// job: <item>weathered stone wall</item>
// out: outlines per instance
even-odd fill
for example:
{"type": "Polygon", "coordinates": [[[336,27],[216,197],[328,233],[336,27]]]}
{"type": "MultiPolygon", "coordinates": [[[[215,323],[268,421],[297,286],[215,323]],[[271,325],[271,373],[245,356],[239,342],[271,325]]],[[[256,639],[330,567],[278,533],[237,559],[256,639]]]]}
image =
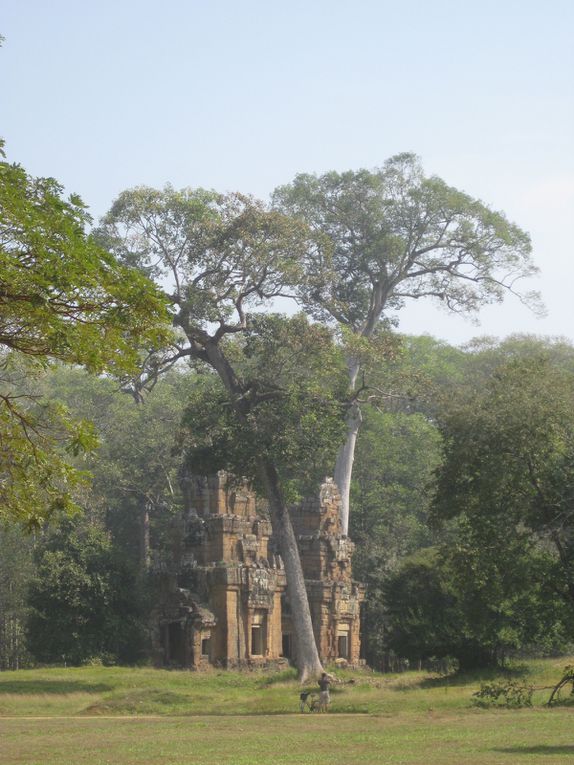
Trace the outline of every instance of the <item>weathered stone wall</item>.
{"type": "MultiPolygon", "coordinates": [[[[229,666],[270,663],[280,660],[285,650],[296,656],[297,640],[290,618],[284,570],[280,558],[271,552],[271,526],[254,494],[245,487],[229,480],[224,472],[213,476],[191,479],[187,495],[188,506],[183,523],[174,541],[172,558],[176,563],[163,571],[164,591],[155,613],[154,642],[156,654],[166,663],[180,663],[196,669],[211,663],[229,666]]],[[[360,604],[364,596],[363,589],[351,579],[351,559],[354,546],[341,532],[339,516],[340,496],[334,481],[326,480],[317,496],[290,510],[299,545],[319,654],[324,661],[341,660],[357,664],[360,654],[360,604]]]]}
{"type": "Polygon", "coordinates": [[[257,499],[254,493],[245,485],[229,479],[225,471],[221,471],[216,474],[209,476],[193,476],[189,478],[187,495],[188,509],[205,518],[215,515],[230,515],[250,518],[257,515],[257,499]]]}
{"type": "MultiPolygon", "coordinates": [[[[342,532],[339,513],[341,500],[337,485],[328,478],[323,484],[317,497],[309,499],[291,510],[305,577],[315,636],[320,656],[323,661],[344,661],[350,664],[357,664],[360,660],[360,605],[364,598],[364,588],[352,580],[352,556],[355,546],[342,532]]],[[[287,617],[284,621],[284,629],[290,628],[287,617]]]]}

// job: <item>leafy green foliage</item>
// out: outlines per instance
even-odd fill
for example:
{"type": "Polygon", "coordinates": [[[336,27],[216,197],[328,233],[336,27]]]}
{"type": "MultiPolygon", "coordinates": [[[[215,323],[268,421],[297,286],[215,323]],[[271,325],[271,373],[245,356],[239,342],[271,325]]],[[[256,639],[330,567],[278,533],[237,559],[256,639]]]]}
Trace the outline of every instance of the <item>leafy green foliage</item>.
{"type": "Polygon", "coordinates": [[[400,411],[384,411],[368,406],[364,408],[364,422],[358,439],[351,497],[351,514],[350,535],[357,545],[353,560],[353,575],[368,586],[363,616],[363,639],[367,660],[374,666],[378,666],[386,649],[384,628],[388,621],[384,592],[386,583],[404,558],[419,548],[432,544],[433,538],[428,521],[433,472],[440,460],[440,436],[436,427],[420,413],[400,411]]]}
{"type": "MultiPolygon", "coordinates": [[[[301,173],[292,183],[274,190],[273,201],[276,208],[306,222],[313,231],[323,235],[331,245],[330,258],[325,260],[322,248],[311,254],[306,263],[308,279],[298,287],[299,299],[308,311],[319,320],[336,322],[343,329],[351,391],[373,386],[381,392],[369,373],[365,343],[349,341],[353,336],[373,342],[381,337],[381,327],[387,329],[396,323],[395,313],[407,299],[433,298],[452,312],[475,313],[485,304],[501,301],[507,292],[514,292],[517,279],[532,275],[536,270],[531,260],[529,236],[504,216],[435,177],[426,177],[418,158],[412,154],[403,153],[392,157],[380,169],[325,173],[320,176],[301,173]]],[[[335,466],[334,476],[342,495],[341,520],[345,533],[348,527],[351,483],[356,436],[361,426],[361,413],[358,401],[354,401],[348,412],[348,435],[335,466]]],[[[531,294],[523,298],[535,308],[538,296],[531,294]]]]}
{"type": "Polygon", "coordinates": [[[77,510],[75,498],[87,481],[87,473],[72,464],[72,458],[97,446],[98,440],[92,424],[82,417],[72,418],[64,405],[41,395],[38,389],[39,381],[45,373],[43,365],[18,353],[11,353],[0,360],[0,493],[0,519],[15,518],[30,528],[39,526],[42,520],[59,511],[70,512],[77,510]]]}
{"type": "Polygon", "coordinates": [[[360,542],[354,567],[371,585],[366,610],[369,649],[376,657],[389,648],[413,660],[434,656],[456,656],[463,666],[493,663],[516,649],[552,652],[567,647],[572,627],[570,590],[569,501],[571,481],[568,471],[571,422],[572,348],[561,342],[515,337],[498,344],[486,338],[461,351],[441,347],[431,338],[405,338],[403,351],[390,366],[410,382],[413,397],[390,399],[372,434],[368,408],[365,419],[365,439],[359,435],[357,470],[365,462],[364,480],[355,481],[353,500],[355,504],[354,535],[360,542]],[[399,415],[414,428],[417,416],[422,419],[413,442],[403,428],[399,461],[394,457],[392,436],[380,428],[383,421],[400,423],[399,415]],[[414,484],[410,504],[402,505],[406,490],[416,476],[424,474],[425,450],[428,458],[434,453],[439,492],[433,507],[430,503],[434,482],[429,468],[426,486],[414,484]],[[412,517],[407,507],[414,507],[420,524],[405,530],[403,547],[393,556],[401,524],[388,525],[386,505],[396,506],[403,525],[412,517]],[[401,491],[390,504],[381,488],[392,491],[392,478],[397,472],[397,462],[406,468],[397,483],[401,491]],[[416,552],[417,546],[436,545],[432,552],[416,552]],[[360,520],[365,508],[369,508],[364,534],[360,520]],[[425,441],[424,430],[434,433],[434,442],[425,441]],[[444,438],[444,455],[439,451],[444,438]]]}
{"type": "Polygon", "coordinates": [[[292,287],[305,279],[303,265],[308,252],[319,249],[323,237],[312,233],[303,223],[266,208],[260,201],[238,193],[223,195],[201,189],[185,189],[178,191],[168,186],[161,191],[145,187],[124,191],[114,203],[96,232],[96,237],[122,261],[135,266],[157,279],[170,279],[173,289],[169,296],[173,305],[175,323],[191,339],[202,343],[213,322],[219,324],[217,339],[230,332],[245,328],[246,312],[262,306],[271,298],[287,294],[292,287]]]}
{"type": "Polygon", "coordinates": [[[341,415],[346,389],[344,362],[328,330],[318,325],[309,324],[302,315],[289,318],[269,314],[253,320],[245,336],[226,348],[227,357],[233,360],[246,399],[250,401],[249,412],[245,419],[236,418],[228,393],[218,379],[211,375],[198,377],[184,421],[188,431],[184,441],[187,461],[196,473],[211,472],[215,469],[224,469],[248,479],[260,490],[259,462],[263,453],[275,464],[287,501],[295,501],[314,489],[327,473],[341,439],[344,425],[341,415]]]}
{"type": "Polygon", "coordinates": [[[571,618],[567,608],[555,592],[554,563],[550,555],[532,544],[524,534],[483,519],[480,526],[462,519],[450,531],[440,547],[418,551],[404,560],[398,570],[387,579],[384,589],[384,599],[387,622],[386,644],[399,654],[415,660],[431,657],[455,657],[461,667],[467,669],[502,662],[511,651],[530,647],[549,652],[568,646],[571,618]]]}
{"type": "Polygon", "coordinates": [[[255,199],[238,194],[220,195],[200,189],[176,191],[167,186],[162,192],[143,187],[123,192],[103,220],[97,234],[120,258],[172,283],[173,322],[184,334],[176,343],[170,356],[151,361],[136,385],[142,389],[176,358],[191,357],[199,370],[209,367],[219,376],[221,387],[212,380],[204,388],[199,381],[194,396],[200,398],[202,413],[196,410],[193,432],[196,465],[202,463],[200,452],[207,449],[211,466],[234,463],[242,475],[255,475],[254,463],[263,456],[277,458],[282,465],[283,477],[292,481],[295,464],[324,463],[319,451],[311,446],[310,436],[334,432],[329,413],[340,407],[342,360],[337,359],[330,331],[309,324],[301,317],[289,320],[256,312],[273,298],[287,295],[306,278],[304,266],[309,253],[320,251],[324,237],[313,234],[305,224],[266,207],[255,199]],[[204,395],[208,389],[214,403],[210,405],[204,395]],[[202,429],[208,443],[200,443],[202,429]]]}
{"type": "Polygon", "coordinates": [[[493,211],[477,200],[449,186],[439,178],[425,176],[418,158],[411,154],[399,154],[389,159],[381,169],[326,173],[319,175],[299,174],[291,184],[276,189],[273,198],[277,208],[295,215],[329,238],[333,249],[332,265],[319,258],[312,260],[308,267],[313,275],[313,290],[302,287],[301,296],[311,311],[321,317],[332,317],[355,332],[370,337],[382,315],[400,308],[405,299],[434,298],[452,311],[475,312],[482,304],[500,301],[507,290],[512,290],[517,277],[529,276],[536,271],[530,259],[530,241],[528,236],[501,213],[493,211]]]}
{"type": "MultiPolygon", "coordinates": [[[[74,567],[68,560],[83,534],[81,522],[61,523],[57,530],[45,531],[50,540],[50,554],[44,555],[45,537],[40,544],[42,549],[36,557],[45,581],[40,585],[35,581],[34,588],[49,586],[50,590],[41,608],[42,620],[35,614],[31,622],[39,637],[30,636],[37,656],[44,660],[60,662],[64,653],[68,662],[84,661],[92,655],[111,660],[131,661],[141,657],[143,630],[152,601],[145,589],[149,584],[142,574],[149,557],[149,545],[161,551],[175,508],[181,506],[177,471],[181,460],[174,449],[186,396],[186,386],[195,375],[174,370],[162,377],[144,404],[136,405],[132,398],[119,391],[115,382],[107,377],[91,375],[79,368],[61,364],[52,366],[32,381],[28,375],[20,381],[21,391],[26,390],[50,407],[65,407],[70,422],[78,422],[81,414],[90,418],[91,431],[101,446],[88,455],[66,455],[72,464],[90,471],[91,481],[74,487],[75,499],[99,533],[91,543],[91,554],[74,553],[74,567]],[[81,600],[93,597],[90,590],[96,564],[94,551],[100,541],[103,545],[100,573],[108,566],[111,577],[105,586],[105,609],[118,607],[115,614],[108,613],[89,627],[76,627],[92,607],[90,599],[82,611],[81,600]],[[61,649],[59,634],[63,629],[78,634],[79,654],[67,644],[61,649]],[[39,644],[44,633],[51,636],[50,657],[39,644]],[[63,602],[74,590],[76,614],[70,606],[65,612],[63,602]],[[145,540],[142,533],[142,516],[145,512],[149,523],[149,539],[145,540]],[[118,634],[121,646],[113,644],[111,633],[118,634]],[[59,552],[57,557],[54,553],[56,539],[59,552]]],[[[22,663],[27,658],[24,626],[29,607],[27,588],[35,569],[24,553],[30,551],[32,540],[16,529],[6,539],[7,548],[0,561],[0,656],[9,655],[22,663]],[[2,623],[11,624],[9,637],[3,638],[2,623]]],[[[4,549],[4,536],[0,531],[0,549],[4,549]]]]}
{"type": "Polygon", "coordinates": [[[388,625],[386,644],[402,656],[416,660],[432,656],[456,656],[456,636],[461,634],[458,628],[458,620],[460,616],[456,607],[456,600],[449,587],[448,578],[442,569],[436,548],[429,548],[417,552],[403,562],[399,570],[386,581],[384,594],[388,625]]]}
{"type": "Polygon", "coordinates": [[[474,699],[473,703],[477,706],[483,708],[488,708],[493,706],[514,709],[532,706],[532,697],[534,690],[533,686],[524,684],[514,680],[508,680],[488,683],[482,683],[479,691],[473,694],[474,699]]]}
{"type": "Polygon", "coordinates": [[[2,161],[0,166],[0,303],[2,307],[0,325],[0,345],[31,356],[55,358],[83,365],[97,371],[107,368],[125,369],[136,365],[138,344],[157,343],[165,339],[165,312],[163,299],[151,283],[137,272],[120,265],[84,231],[90,219],[82,202],[76,194],[64,200],[62,186],[51,178],[31,178],[22,167],[2,161]]]}
{"type": "Polygon", "coordinates": [[[28,399],[20,387],[22,378],[33,373],[33,363],[26,365],[19,357],[35,360],[37,370],[53,359],[81,365],[96,373],[107,369],[120,374],[136,368],[140,347],[161,345],[168,338],[166,305],[158,290],[138,272],[122,266],[84,231],[90,220],[82,201],[75,194],[64,200],[62,186],[53,179],[30,177],[21,166],[0,161],[0,369],[0,515],[20,519],[32,527],[55,511],[74,509],[73,490],[84,478],[66,460],[61,451],[74,453],[94,447],[93,433],[85,421],[72,422],[63,407],[47,406],[36,399],[28,399]]]}
{"type": "Polygon", "coordinates": [[[0,529],[0,670],[15,670],[26,666],[29,660],[26,643],[25,626],[29,609],[27,600],[29,583],[33,575],[34,568],[32,558],[32,540],[30,536],[24,536],[15,524],[1,524],[0,529]]]}
{"type": "Polygon", "coordinates": [[[182,507],[178,472],[181,459],[177,450],[181,418],[196,374],[187,368],[170,370],[159,379],[151,394],[138,404],[129,396],[119,390],[113,380],[88,374],[82,370],[61,366],[53,369],[42,381],[45,396],[63,402],[75,418],[82,414],[89,417],[96,430],[100,446],[84,462],[92,477],[91,490],[82,496],[82,504],[104,520],[113,537],[114,544],[135,568],[145,564],[146,551],[142,549],[142,519],[146,513],[150,526],[151,546],[158,548],[175,510],[182,507]]]}
{"type": "Polygon", "coordinates": [[[544,549],[553,551],[555,563],[554,583],[556,588],[571,605],[574,601],[574,549],[571,540],[573,522],[574,450],[574,372],[544,355],[514,360],[500,366],[481,389],[468,391],[452,407],[442,420],[445,439],[445,462],[440,472],[436,511],[440,517],[465,516],[471,525],[490,522],[501,528],[523,530],[523,534],[544,549]]]}
{"type": "Polygon", "coordinates": [[[144,640],[143,626],[138,617],[138,588],[121,558],[114,552],[108,534],[94,522],[67,519],[61,522],[37,547],[37,573],[31,584],[29,602],[31,610],[28,622],[28,642],[31,653],[39,662],[79,664],[93,658],[127,662],[140,658],[144,640]]]}
{"type": "Polygon", "coordinates": [[[351,521],[352,537],[363,544],[368,544],[370,539],[383,539],[388,568],[395,568],[398,560],[418,547],[425,547],[429,542],[428,511],[431,498],[433,473],[440,461],[441,438],[437,428],[420,413],[391,412],[367,407],[357,449],[357,463],[353,485],[352,506],[355,518],[351,521]]]}

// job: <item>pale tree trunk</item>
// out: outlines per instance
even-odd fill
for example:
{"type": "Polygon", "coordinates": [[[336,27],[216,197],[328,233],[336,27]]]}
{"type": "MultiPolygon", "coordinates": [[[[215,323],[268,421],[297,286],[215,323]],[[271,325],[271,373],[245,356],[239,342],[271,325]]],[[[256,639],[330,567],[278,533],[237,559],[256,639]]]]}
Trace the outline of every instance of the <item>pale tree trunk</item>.
{"type": "MultiPolygon", "coordinates": [[[[350,507],[350,491],[356,441],[362,420],[362,415],[357,401],[351,407],[347,415],[347,437],[337,456],[334,479],[339,489],[342,501],[340,515],[343,534],[348,535],[350,507]]],[[[369,310],[362,328],[355,333],[363,338],[369,339],[373,337],[387,300],[393,288],[392,284],[385,285],[382,281],[373,284],[373,291],[369,310]]],[[[360,363],[356,358],[348,357],[347,364],[349,372],[350,392],[356,393],[357,379],[360,369],[360,363]]]]}
{"type": "Polygon", "coordinates": [[[341,506],[340,515],[342,530],[342,534],[348,535],[350,502],[350,491],[355,449],[357,437],[362,421],[362,415],[358,404],[354,404],[348,413],[346,422],[347,426],[347,435],[345,443],[341,447],[337,456],[334,475],[334,479],[339,489],[341,497],[341,506]]]}
{"type": "Polygon", "coordinates": [[[280,490],[277,473],[273,465],[266,460],[261,461],[260,472],[266,491],[267,498],[269,502],[273,533],[277,540],[285,569],[289,599],[297,643],[296,656],[299,680],[302,684],[309,679],[319,677],[323,670],[316,645],[308,600],[297,542],[289,513],[280,490]]]}
{"type": "MultiPolygon", "coordinates": [[[[356,442],[362,421],[362,416],[359,405],[355,402],[348,411],[346,420],[347,428],[347,436],[345,442],[341,447],[338,453],[334,473],[334,479],[341,495],[341,505],[340,516],[343,535],[348,535],[349,522],[351,482],[356,442]]],[[[359,363],[353,359],[349,359],[348,364],[351,392],[356,391],[356,383],[359,370],[359,363]]]]}
{"type": "Polygon", "coordinates": [[[140,512],[140,530],[140,570],[145,574],[149,570],[151,561],[150,538],[150,506],[145,498],[142,502],[142,506],[140,512]]]}

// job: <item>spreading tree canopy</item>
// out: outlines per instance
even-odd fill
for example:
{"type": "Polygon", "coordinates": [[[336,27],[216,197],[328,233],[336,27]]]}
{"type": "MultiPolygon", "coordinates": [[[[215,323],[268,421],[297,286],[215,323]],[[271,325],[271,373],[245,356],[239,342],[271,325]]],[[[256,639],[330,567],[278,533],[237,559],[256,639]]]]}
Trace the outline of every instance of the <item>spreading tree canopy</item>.
{"type": "MultiPolygon", "coordinates": [[[[291,218],[241,194],[221,195],[201,190],[176,191],[169,187],[161,191],[143,187],[121,193],[102,223],[98,236],[120,259],[136,265],[166,283],[175,327],[180,331],[178,342],[162,357],[151,356],[133,391],[140,396],[156,377],[158,370],[185,356],[215,372],[226,397],[218,402],[231,416],[230,422],[219,421],[217,431],[240,438],[250,456],[248,476],[257,480],[268,499],[273,530],[284,563],[297,636],[297,661],[301,679],[321,672],[297,545],[288,510],[282,471],[292,449],[291,463],[296,452],[286,432],[310,438],[319,431],[308,424],[308,405],[318,406],[322,398],[311,374],[305,379],[305,370],[312,370],[308,357],[302,375],[291,360],[291,354],[309,351],[296,351],[295,324],[285,333],[282,323],[258,318],[256,313],[274,298],[292,293],[296,284],[306,279],[304,265],[311,253],[323,247],[324,237],[314,234],[305,223],[291,218]],[[280,371],[290,362],[291,378],[280,371]],[[269,428],[274,423],[274,440],[269,428]]],[[[324,345],[325,337],[301,323],[297,332],[324,345]]]]}
{"type": "MultiPolygon", "coordinates": [[[[485,304],[500,301],[509,292],[517,294],[516,281],[537,272],[530,258],[531,246],[529,236],[500,213],[489,209],[485,204],[450,186],[436,176],[426,176],[417,157],[412,154],[400,154],[391,158],[379,169],[327,173],[320,175],[300,174],[290,184],[277,188],[273,196],[275,207],[307,223],[313,231],[325,235],[332,246],[332,261],[325,261],[324,247],[312,253],[307,262],[308,278],[299,288],[299,299],[314,316],[336,322],[351,335],[369,339],[376,336],[385,320],[390,321],[407,299],[433,298],[452,312],[472,314],[485,304]]],[[[356,437],[360,426],[360,411],[355,402],[349,413],[347,442],[339,454],[334,475],[343,496],[343,527],[348,527],[348,503],[356,437]]],[[[355,390],[361,362],[352,345],[347,356],[351,389],[355,390]]],[[[521,296],[528,304],[536,304],[536,294],[521,296]]]]}
{"type": "Polygon", "coordinates": [[[74,453],[95,445],[94,431],[88,424],[70,420],[63,407],[49,406],[26,394],[27,381],[34,372],[54,359],[82,365],[94,372],[109,370],[118,373],[135,368],[140,347],[154,346],[165,340],[167,315],[161,294],[145,276],[119,263],[85,232],[90,219],[80,198],[74,195],[65,200],[62,186],[52,178],[32,178],[20,165],[0,161],[0,514],[34,525],[57,509],[71,509],[73,486],[83,477],[62,458],[60,446],[74,453]]]}

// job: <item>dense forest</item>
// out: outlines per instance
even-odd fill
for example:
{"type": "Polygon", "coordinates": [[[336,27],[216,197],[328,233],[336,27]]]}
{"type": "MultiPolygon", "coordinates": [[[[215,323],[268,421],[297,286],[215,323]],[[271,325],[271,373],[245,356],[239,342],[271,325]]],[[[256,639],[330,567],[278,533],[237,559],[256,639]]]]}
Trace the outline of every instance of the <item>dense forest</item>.
{"type": "MultiPolygon", "coordinates": [[[[368,584],[363,631],[366,657],[372,666],[384,668],[392,655],[416,661],[451,657],[462,665],[497,662],[518,652],[538,654],[568,650],[574,614],[571,533],[574,412],[574,348],[564,341],[515,336],[500,343],[486,338],[461,349],[423,336],[400,337],[393,359],[372,370],[381,393],[364,407],[364,423],[358,441],[351,497],[351,535],[356,543],[355,576],[368,584]]],[[[182,492],[190,451],[201,457],[204,436],[195,430],[205,416],[204,399],[213,396],[213,380],[182,364],[161,378],[142,404],[120,390],[112,379],[59,364],[34,378],[35,395],[65,406],[72,417],[91,419],[101,442],[98,449],[76,461],[94,477],[77,497],[83,511],[25,535],[16,523],[3,525],[0,540],[0,659],[2,668],[25,666],[33,662],[78,663],[96,659],[112,662],[146,661],[148,611],[153,603],[153,559],[160,554],[183,502],[182,492]]]]}
{"type": "MultiPolygon", "coordinates": [[[[466,314],[516,293],[517,279],[534,274],[529,236],[499,213],[424,172],[417,157],[402,153],[377,170],[301,176],[276,190],[269,205],[239,193],[223,195],[201,189],[133,189],[122,193],[95,229],[79,197],[66,198],[56,180],[31,178],[20,166],[0,161],[0,520],[0,669],[18,668],[32,663],[145,662],[154,572],[184,505],[188,476],[224,470],[246,479],[267,501],[275,540],[284,561],[303,678],[321,671],[289,506],[314,491],[324,475],[334,475],[343,497],[342,524],[357,544],[354,575],[368,585],[363,627],[365,659],[374,667],[386,667],[391,656],[411,661],[453,660],[462,668],[496,663],[517,652],[541,653],[567,650],[573,624],[574,349],[566,341],[528,337],[480,340],[459,349],[431,338],[402,336],[396,331],[397,313],[407,299],[435,299],[447,310],[466,314]],[[290,300],[288,313],[277,313],[277,299],[290,300]]],[[[536,310],[535,294],[520,295],[536,310]]]]}

